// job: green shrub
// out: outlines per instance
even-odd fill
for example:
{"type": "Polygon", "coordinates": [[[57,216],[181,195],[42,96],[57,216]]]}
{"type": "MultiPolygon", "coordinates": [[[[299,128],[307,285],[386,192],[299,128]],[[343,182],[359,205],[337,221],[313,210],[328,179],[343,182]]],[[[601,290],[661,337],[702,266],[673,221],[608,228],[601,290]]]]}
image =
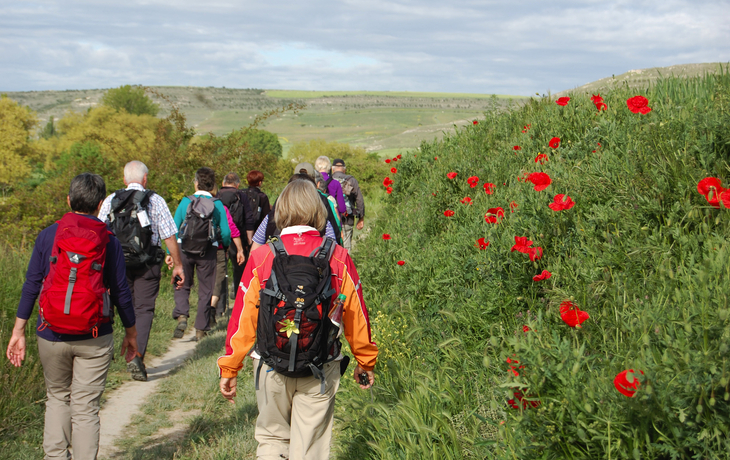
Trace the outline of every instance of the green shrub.
{"type": "Polygon", "coordinates": [[[609,109],[599,112],[588,96],[575,95],[565,108],[544,97],[507,113],[487,112],[484,120],[405,156],[399,163],[388,208],[356,255],[382,356],[376,373],[375,405],[360,391],[345,394],[342,458],[380,458],[726,458],[730,449],[728,293],[730,289],[729,209],[713,209],[697,191],[697,181],[711,175],[730,182],[728,161],[730,74],[691,79],[667,79],[642,92],[621,88],[603,96],[609,109]],[[568,299],[591,316],[580,328],[572,329],[561,320],[560,304],[568,299]],[[633,398],[624,397],[612,385],[616,374],[633,368],[641,386],[633,398]],[[516,236],[526,236],[544,250],[542,259],[531,262],[527,254],[511,251],[516,236]],[[625,101],[638,93],[647,96],[652,111],[645,115],[630,113],[625,101]],[[547,190],[536,192],[524,176],[541,170],[553,179],[547,190]],[[568,194],[576,203],[572,209],[557,212],[548,208],[555,194],[568,194]],[[500,224],[485,223],[487,209],[500,206],[506,213],[500,224]],[[524,396],[525,407],[510,408],[518,389],[524,396]],[[531,278],[546,268],[553,277],[537,283],[531,278]],[[491,244],[483,251],[474,245],[482,236],[491,244]],[[484,193],[483,182],[496,184],[494,195],[484,193]],[[539,152],[549,155],[545,165],[533,161],[539,152]],[[466,178],[478,175],[479,185],[471,189],[466,178]],[[558,149],[547,146],[552,137],[562,138],[558,149]],[[469,195],[472,205],[459,202],[469,195]],[[452,181],[445,174],[458,172],[452,181]]]}

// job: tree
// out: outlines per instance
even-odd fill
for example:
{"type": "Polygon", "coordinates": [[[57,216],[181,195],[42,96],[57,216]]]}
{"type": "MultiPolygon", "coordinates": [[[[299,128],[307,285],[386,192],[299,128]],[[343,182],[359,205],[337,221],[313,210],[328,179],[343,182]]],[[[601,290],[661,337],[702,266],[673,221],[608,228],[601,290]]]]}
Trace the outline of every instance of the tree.
{"type": "MultiPolygon", "coordinates": [[[[250,150],[256,154],[267,154],[272,155],[278,158],[282,158],[283,149],[277,135],[265,130],[255,129],[251,129],[244,132],[239,141],[241,146],[244,143],[248,143],[250,150]]],[[[237,135],[236,131],[230,135],[237,135]]]]}
{"type": "Polygon", "coordinates": [[[102,104],[118,111],[123,110],[130,114],[139,115],[147,114],[156,117],[159,111],[159,105],[154,103],[149,97],[145,95],[145,89],[140,86],[125,85],[118,88],[108,90],[104,95],[102,99],[102,104]]]}
{"type": "Polygon", "coordinates": [[[23,107],[3,94],[0,98],[0,187],[4,192],[28,176],[31,171],[31,161],[35,155],[29,140],[30,132],[37,122],[35,114],[28,107],[23,107]]]}

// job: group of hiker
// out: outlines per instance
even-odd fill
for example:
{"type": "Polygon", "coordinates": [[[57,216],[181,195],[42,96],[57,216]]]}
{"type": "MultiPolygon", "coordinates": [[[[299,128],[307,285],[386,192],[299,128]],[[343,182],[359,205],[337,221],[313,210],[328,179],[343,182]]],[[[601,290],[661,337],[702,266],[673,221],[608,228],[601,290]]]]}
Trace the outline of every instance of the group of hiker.
{"type": "Polygon", "coordinates": [[[226,313],[228,260],[232,265],[235,302],[228,323],[225,355],[219,358],[221,394],[232,403],[237,391],[237,375],[247,354],[254,360],[256,396],[259,408],[255,436],[259,444],[257,458],[328,459],[335,395],[350,358],[340,352],[340,336],[343,332],[357,361],[353,376],[362,389],[374,384],[373,370],[377,355],[357,271],[350,255],[353,227],[364,228],[364,201],[356,178],[346,174],[345,161],[321,156],[313,164],[301,162],[273,206],[260,188],[265,176],[259,171],[250,171],[246,177],[249,187],[241,190],[241,179],[234,171],[227,174],[218,190],[215,171],[204,166],[195,172],[194,193],[182,199],[173,215],[162,197],[147,188],[148,168],[138,160],[124,165],[124,188],[106,196],[106,185],[100,176],[86,172],[71,179],[67,201],[72,210],[37,236],[6,354],[13,365],[20,367],[26,352],[25,327],[38,300],[37,338],[47,391],[43,449],[48,459],[96,459],[99,439],[99,406],[113,352],[112,328],[114,305],[126,332],[121,348],[133,380],[147,381],[147,371],[144,361],[160,285],[163,262],[170,268],[175,300],[173,338],[182,338],[188,326],[190,291],[197,275],[198,297],[194,340],[201,340],[226,313]]]}

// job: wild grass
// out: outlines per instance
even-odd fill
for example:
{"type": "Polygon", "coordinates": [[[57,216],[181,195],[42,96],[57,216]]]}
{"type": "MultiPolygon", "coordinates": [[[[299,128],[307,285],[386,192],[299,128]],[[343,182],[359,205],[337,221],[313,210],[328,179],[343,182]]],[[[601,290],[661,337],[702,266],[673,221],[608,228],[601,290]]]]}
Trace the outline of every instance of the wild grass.
{"type": "Polygon", "coordinates": [[[374,405],[368,395],[345,389],[340,400],[340,458],[726,458],[730,440],[728,398],[730,331],[727,296],[730,287],[728,210],[711,208],[697,190],[697,182],[708,175],[730,180],[730,141],[726,128],[730,118],[730,76],[723,74],[693,79],[667,79],[644,91],[620,89],[604,95],[609,110],[599,113],[587,97],[575,96],[565,108],[546,98],[504,114],[487,113],[484,120],[406,156],[399,162],[393,192],[382,216],[356,253],[380,354],[374,405]],[[623,397],[613,386],[613,378],[623,369],[637,370],[641,387],[634,398],[623,397]],[[591,315],[582,328],[571,329],[560,319],[559,304],[568,299],[591,315]],[[532,263],[525,254],[510,251],[516,236],[526,236],[544,250],[543,258],[532,263]],[[550,174],[553,183],[542,193],[517,178],[537,170],[550,174]],[[632,114],[624,101],[637,94],[646,95],[653,110],[649,115],[632,114]],[[577,203],[572,210],[556,212],[547,207],[557,193],[566,193],[577,203]],[[486,209],[498,206],[506,211],[501,224],[485,223],[486,209]],[[517,388],[538,407],[509,408],[517,388]],[[553,277],[537,284],[531,278],[546,268],[553,277]],[[518,376],[512,373],[506,359],[519,359],[518,376]],[[558,150],[546,145],[554,135],[563,139],[558,150]],[[497,184],[494,195],[484,194],[483,182],[497,184]],[[491,242],[485,251],[474,246],[480,236],[491,242]],[[540,152],[550,156],[545,166],[533,161],[540,152]],[[471,189],[465,180],[478,175],[480,186],[471,189]],[[459,203],[466,195],[473,199],[472,206],[459,203]],[[451,171],[459,173],[453,181],[445,176],[451,171]],[[442,213],[449,208],[456,214],[449,218],[442,213]]]}

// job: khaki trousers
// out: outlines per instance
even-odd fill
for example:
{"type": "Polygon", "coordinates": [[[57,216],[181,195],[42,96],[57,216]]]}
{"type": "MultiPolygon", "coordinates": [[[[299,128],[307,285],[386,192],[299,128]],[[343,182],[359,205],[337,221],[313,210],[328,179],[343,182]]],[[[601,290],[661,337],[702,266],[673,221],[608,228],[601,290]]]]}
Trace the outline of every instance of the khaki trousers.
{"type": "Polygon", "coordinates": [[[53,342],[38,337],[39,353],[43,369],[47,392],[43,446],[46,460],[71,459],[69,449],[72,445],[74,460],[93,460],[97,458],[99,443],[100,424],[98,415],[101,396],[104,390],[108,370],[114,350],[112,333],[94,339],[66,342],[53,342]]]}
{"type": "Polygon", "coordinates": [[[342,229],[343,247],[349,251],[350,251],[352,246],[352,242],[353,230],[354,226],[343,223],[342,225],[342,229]]]}
{"type": "MultiPolygon", "coordinates": [[[[296,460],[324,460],[329,458],[335,398],[340,381],[339,362],[331,362],[324,366],[326,383],[325,394],[320,394],[320,380],[314,377],[291,378],[280,374],[263,364],[259,378],[260,389],[256,391],[259,414],[256,424],[255,438],[258,442],[257,458],[263,460],[283,459],[296,460]]],[[[258,368],[259,361],[254,359],[254,369],[258,368]]]]}

